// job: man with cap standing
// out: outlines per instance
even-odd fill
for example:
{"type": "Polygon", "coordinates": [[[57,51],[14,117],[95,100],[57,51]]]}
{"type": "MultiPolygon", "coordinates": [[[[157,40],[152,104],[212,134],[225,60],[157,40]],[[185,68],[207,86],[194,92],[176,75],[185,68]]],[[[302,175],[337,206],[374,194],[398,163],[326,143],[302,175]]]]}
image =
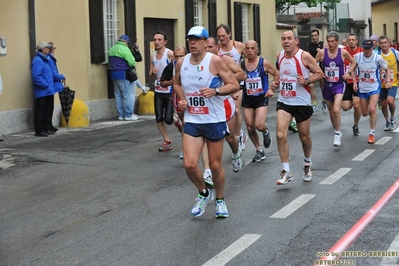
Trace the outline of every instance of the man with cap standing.
{"type": "Polygon", "coordinates": [[[53,104],[53,97],[55,93],[54,86],[54,79],[52,70],[49,59],[49,54],[51,45],[45,42],[40,42],[36,48],[38,50],[35,56],[32,61],[31,67],[31,71],[33,86],[33,94],[35,99],[34,122],[35,132],[35,136],[42,137],[47,137],[49,134],[48,128],[50,121],[52,112],[53,104]]]}
{"type": "MultiPolygon", "coordinates": [[[[373,41],[370,39],[365,39],[362,44],[364,51],[355,55],[354,59],[355,59],[359,75],[358,93],[360,100],[361,111],[363,116],[370,115],[370,131],[368,139],[368,144],[375,144],[375,130],[377,119],[376,107],[380,92],[380,70],[383,69],[386,73],[388,77],[391,76],[391,71],[388,67],[388,64],[381,55],[373,52],[373,41]]],[[[391,88],[391,83],[387,81],[386,87],[387,89],[391,88]]]]}
{"type": "Polygon", "coordinates": [[[180,100],[178,106],[186,111],[184,115],[185,121],[183,139],[184,167],[189,178],[197,188],[199,192],[194,206],[190,213],[195,217],[201,216],[204,212],[207,204],[213,200],[213,192],[207,188],[198,164],[200,154],[205,141],[209,151],[209,160],[212,173],[216,196],[216,218],[225,218],[229,216],[224,197],[225,173],[222,164],[222,159],[224,139],[229,132],[226,120],[231,112],[231,106],[227,104],[228,96],[239,90],[239,85],[233,74],[221,57],[206,52],[208,32],[205,28],[198,26],[191,28],[186,37],[188,42],[191,53],[179,59],[176,65],[175,80],[173,86],[180,100]]]}
{"type": "Polygon", "coordinates": [[[116,106],[119,120],[124,120],[129,121],[138,120],[138,117],[134,113],[134,100],[132,96],[133,90],[133,84],[128,80],[126,72],[136,67],[136,63],[131,51],[130,50],[127,45],[130,44],[130,38],[126,35],[122,35],[118,40],[115,45],[110,48],[108,55],[109,68],[111,72],[111,80],[113,80],[115,98],[116,102],[116,106]]]}

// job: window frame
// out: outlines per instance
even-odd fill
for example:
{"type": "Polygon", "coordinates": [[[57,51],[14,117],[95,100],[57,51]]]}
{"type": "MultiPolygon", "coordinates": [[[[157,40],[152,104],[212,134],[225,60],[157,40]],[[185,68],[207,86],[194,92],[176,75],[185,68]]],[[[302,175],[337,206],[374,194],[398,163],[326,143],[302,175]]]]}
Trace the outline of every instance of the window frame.
{"type": "Polygon", "coordinates": [[[120,31],[119,24],[120,26],[120,19],[118,19],[118,8],[119,0],[103,0],[103,15],[104,45],[104,50],[105,60],[103,64],[108,64],[108,51],[117,41],[120,31]]]}

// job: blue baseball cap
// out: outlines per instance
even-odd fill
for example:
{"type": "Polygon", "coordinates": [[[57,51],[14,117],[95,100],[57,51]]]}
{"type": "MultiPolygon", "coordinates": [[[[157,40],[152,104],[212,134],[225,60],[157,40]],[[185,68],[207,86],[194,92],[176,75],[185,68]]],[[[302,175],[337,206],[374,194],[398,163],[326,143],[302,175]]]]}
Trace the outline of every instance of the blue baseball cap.
{"type": "Polygon", "coordinates": [[[370,39],[365,39],[362,44],[362,47],[365,48],[372,48],[373,46],[373,41],[370,39]]]}
{"type": "Polygon", "coordinates": [[[129,45],[130,43],[130,39],[127,35],[123,35],[119,37],[118,41],[126,41],[129,45]]]}
{"type": "Polygon", "coordinates": [[[187,39],[190,36],[195,36],[195,37],[208,39],[209,38],[209,34],[207,30],[203,27],[199,26],[196,26],[191,28],[186,36],[187,39]]]}

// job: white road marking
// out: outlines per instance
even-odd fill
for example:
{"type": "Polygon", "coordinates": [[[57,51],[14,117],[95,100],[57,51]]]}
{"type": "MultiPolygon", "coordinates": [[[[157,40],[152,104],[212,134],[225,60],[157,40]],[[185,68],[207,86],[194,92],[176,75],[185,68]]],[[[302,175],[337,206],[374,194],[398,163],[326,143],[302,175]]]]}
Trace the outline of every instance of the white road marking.
{"type": "MultiPolygon", "coordinates": [[[[397,265],[399,265],[398,262],[398,256],[395,256],[391,257],[384,257],[382,258],[380,266],[397,265]]],[[[393,251],[398,253],[399,251],[399,234],[398,234],[393,241],[389,247],[387,251],[393,251]]]]}
{"type": "Polygon", "coordinates": [[[398,127],[394,130],[390,132],[392,132],[399,133],[399,127],[398,127]]]}
{"type": "Polygon", "coordinates": [[[240,253],[252,244],[259,238],[262,236],[258,234],[246,234],[243,236],[228,247],[217,255],[204,264],[202,265],[205,266],[221,266],[226,264],[237,255],[240,253]]]}
{"type": "Polygon", "coordinates": [[[335,173],[331,175],[321,182],[318,184],[330,185],[337,181],[338,180],[350,171],[353,168],[340,168],[340,169],[335,172],[335,173]]]}
{"type": "Polygon", "coordinates": [[[382,145],[386,143],[391,139],[393,138],[391,137],[384,137],[382,138],[375,143],[375,145],[382,145]]]}
{"type": "Polygon", "coordinates": [[[373,149],[367,149],[353,159],[351,160],[356,161],[362,161],[370,155],[376,150],[373,149]]]}
{"type": "Polygon", "coordinates": [[[272,218],[285,218],[287,217],[298,209],[305,204],[315,196],[316,195],[308,194],[303,194],[290,203],[280,210],[271,216],[269,217],[272,218]]]}

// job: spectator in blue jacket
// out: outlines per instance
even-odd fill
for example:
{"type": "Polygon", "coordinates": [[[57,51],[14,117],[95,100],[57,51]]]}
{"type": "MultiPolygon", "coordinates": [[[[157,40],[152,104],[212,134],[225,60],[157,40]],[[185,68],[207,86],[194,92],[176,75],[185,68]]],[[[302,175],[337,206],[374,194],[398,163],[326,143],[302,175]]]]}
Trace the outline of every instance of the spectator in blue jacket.
{"type": "MultiPolygon", "coordinates": [[[[56,48],[53,42],[46,42],[52,47],[48,48],[50,49],[49,57],[50,59],[49,61],[52,68],[54,80],[54,89],[55,93],[58,93],[64,90],[64,86],[61,82],[66,79],[64,75],[59,73],[58,70],[57,64],[57,60],[54,56],[54,55],[56,48]]],[[[59,130],[53,126],[52,121],[54,106],[54,94],[52,97],[52,104],[50,117],[47,119],[51,122],[49,122],[47,130],[54,133],[59,130]]]]}
{"type": "Polygon", "coordinates": [[[113,80],[115,98],[116,102],[116,106],[119,120],[125,120],[129,121],[136,120],[139,118],[133,114],[134,110],[134,100],[132,96],[133,88],[133,84],[127,79],[126,75],[126,71],[135,68],[136,64],[135,59],[132,54],[131,50],[128,48],[128,44],[130,44],[130,40],[128,36],[122,34],[116,44],[109,49],[108,56],[109,67],[111,74],[111,80],[113,80]]]}
{"type": "Polygon", "coordinates": [[[47,137],[50,133],[47,129],[50,121],[48,119],[49,115],[52,111],[52,104],[54,93],[54,81],[53,72],[50,63],[49,54],[51,45],[50,45],[45,42],[40,42],[36,48],[38,50],[35,56],[32,61],[31,67],[31,71],[33,86],[33,94],[35,99],[34,114],[34,118],[35,136],[42,137],[47,137]]]}

